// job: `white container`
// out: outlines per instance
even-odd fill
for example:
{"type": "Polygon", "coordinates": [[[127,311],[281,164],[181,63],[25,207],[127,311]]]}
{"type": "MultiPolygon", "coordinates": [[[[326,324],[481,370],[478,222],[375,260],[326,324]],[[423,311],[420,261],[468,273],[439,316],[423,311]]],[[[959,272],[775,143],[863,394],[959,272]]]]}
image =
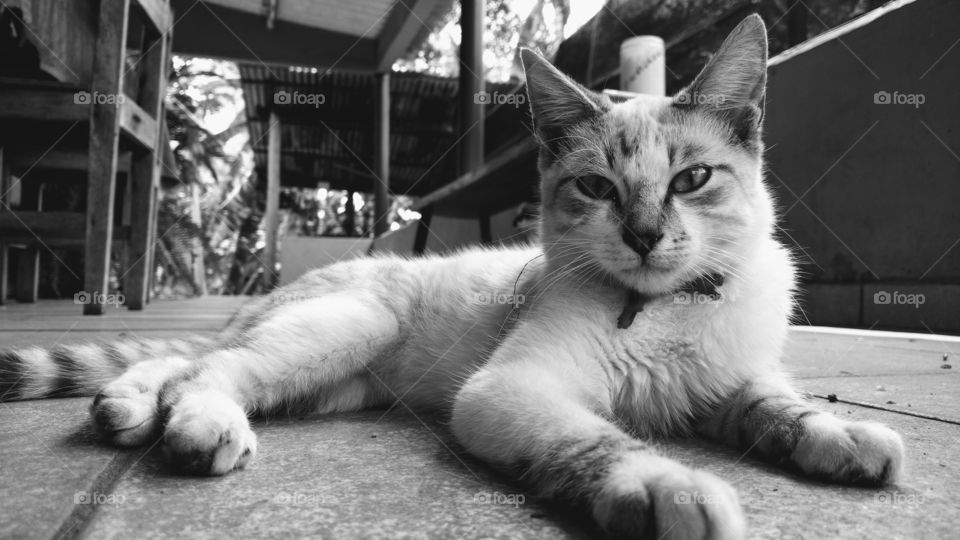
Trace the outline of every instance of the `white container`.
{"type": "Polygon", "coordinates": [[[665,45],[663,39],[657,36],[637,36],[626,40],[621,44],[620,53],[620,89],[624,91],[664,96],[666,91],[665,62],[665,45]]]}

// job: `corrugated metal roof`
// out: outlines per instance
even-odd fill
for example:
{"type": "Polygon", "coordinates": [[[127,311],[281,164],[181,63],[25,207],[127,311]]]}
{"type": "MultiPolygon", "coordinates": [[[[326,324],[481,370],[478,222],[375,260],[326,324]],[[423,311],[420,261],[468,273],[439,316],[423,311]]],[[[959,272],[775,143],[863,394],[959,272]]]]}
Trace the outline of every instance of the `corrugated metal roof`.
{"type": "MultiPolygon", "coordinates": [[[[317,182],[329,182],[336,188],[370,191],[373,184],[372,168],[375,76],[368,74],[341,72],[325,72],[306,68],[281,68],[240,64],[240,70],[249,125],[258,169],[263,173],[266,164],[267,130],[271,107],[278,111],[282,124],[282,184],[315,186],[317,182]]],[[[455,177],[456,108],[457,80],[417,74],[394,73],[391,77],[391,134],[390,138],[391,188],[395,194],[423,195],[455,177]]]]}

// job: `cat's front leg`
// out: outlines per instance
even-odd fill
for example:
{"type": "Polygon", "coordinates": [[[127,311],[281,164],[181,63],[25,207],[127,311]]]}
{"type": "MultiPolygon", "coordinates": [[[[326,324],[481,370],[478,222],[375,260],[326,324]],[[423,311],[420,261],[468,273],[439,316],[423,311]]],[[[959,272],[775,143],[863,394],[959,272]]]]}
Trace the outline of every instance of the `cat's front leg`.
{"type": "Polygon", "coordinates": [[[848,421],[818,410],[796,394],[782,377],[749,382],[726,401],[698,427],[699,431],[711,437],[760,455],[772,461],[797,468],[808,475],[842,483],[866,485],[881,485],[896,482],[901,474],[904,458],[904,448],[900,435],[880,423],[848,421]]]}
{"type": "Polygon", "coordinates": [[[609,410],[607,393],[588,375],[553,358],[542,363],[520,362],[485,367],[471,378],[457,395],[451,426],[460,443],[473,454],[527,482],[539,495],[588,512],[611,538],[722,539],[743,538],[746,524],[735,491],[727,483],[708,473],[692,469],[657,454],[646,442],[632,438],[603,416],[609,410]]]}

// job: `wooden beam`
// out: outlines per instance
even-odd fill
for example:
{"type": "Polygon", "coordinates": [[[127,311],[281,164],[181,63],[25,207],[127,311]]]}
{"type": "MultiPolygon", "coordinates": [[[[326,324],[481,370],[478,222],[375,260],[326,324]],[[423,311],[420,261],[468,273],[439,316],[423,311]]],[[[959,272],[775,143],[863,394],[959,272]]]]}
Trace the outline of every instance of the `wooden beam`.
{"type": "MultiPolygon", "coordinates": [[[[11,147],[9,160],[10,166],[16,171],[22,172],[27,169],[48,169],[68,171],[86,171],[89,165],[88,153],[84,150],[71,151],[67,150],[48,150],[38,147],[23,148],[19,147],[11,147]]],[[[131,156],[129,152],[120,152],[118,156],[118,171],[130,170],[131,156]]]]}
{"type": "Polygon", "coordinates": [[[194,0],[170,0],[177,18],[173,47],[173,53],[284,66],[290,65],[334,67],[339,70],[375,72],[377,44],[374,38],[359,38],[353,35],[311,27],[278,19],[273,30],[267,30],[262,13],[250,13],[205,2],[198,3],[194,0]]]}
{"type": "MultiPolygon", "coordinates": [[[[149,278],[153,271],[151,254],[155,244],[151,229],[153,216],[157,211],[157,193],[160,182],[160,169],[163,158],[162,131],[165,125],[163,100],[166,92],[167,43],[168,35],[164,33],[143,44],[146,55],[141,61],[144,75],[139,95],[146,110],[141,109],[142,114],[150,116],[144,121],[138,122],[137,126],[152,127],[152,132],[144,131],[143,136],[150,138],[149,145],[134,152],[129,180],[131,211],[130,227],[131,235],[128,245],[130,266],[125,270],[124,290],[127,307],[132,310],[143,310],[150,296],[149,278]]],[[[121,115],[121,126],[125,125],[123,119],[128,115],[121,115]]],[[[122,110],[132,110],[126,107],[122,110]]]]}
{"type": "Polygon", "coordinates": [[[469,187],[482,182],[486,179],[495,176],[499,172],[515,163],[525,160],[536,161],[537,142],[531,138],[527,138],[487,162],[481,167],[465,174],[439,189],[421,198],[411,206],[411,210],[421,212],[429,206],[442,202],[469,187]]]}
{"type": "Polygon", "coordinates": [[[0,211],[0,235],[7,239],[14,236],[28,238],[36,241],[36,236],[45,241],[49,237],[63,237],[74,236],[80,239],[85,223],[85,215],[79,212],[0,211]]]}
{"type": "Polygon", "coordinates": [[[484,105],[478,97],[485,87],[483,60],[484,4],[483,0],[461,0],[461,37],[459,83],[458,98],[461,140],[460,145],[460,173],[465,174],[480,167],[484,160],[484,105]]]}
{"type": "Polygon", "coordinates": [[[380,72],[388,72],[396,60],[403,56],[423,29],[425,20],[429,19],[432,12],[440,2],[440,0],[403,0],[396,3],[384,26],[377,43],[377,60],[376,69],[380,72]]]}
{"type": "MultiPolygon", "coordinates": [[[[90,110],[89,171],[87,197],[86,241],[84,265],[84,290],[95,299],[104,299],[108,293],[113,227],[113,215],[117,166],[117,149],[120,132],[120,108],[115,100],[94,100],[90,110]]],[[[94,57],[94,69],[92,93],[117,96],[122,95],[124,67],[124,55],[127,38],[127,24],[129,12],[129,0],[100,0],[98,34],[94,57]]],[[[105,306],[95,300],[84,305],[83,314],[102,314],[105,306]]]]}
{"type": "Polygon", "coordinates": [[[281,122],[278,116],[272,113],[268,134],[268,156],[267,179],[266,206],[264,218],[264,227],[266,235],[266,243],[264,257],[266,287],[270,290],[277,282],[276,268],[277,256],[277,236],[279,220],[279,201],[281,164],[280,160],[281,138],[281,122]]]}
{"type": "Polygon", "coordinates": [[[89,92],[73,89],[28,88],[8,87],[0,85],[0,119],[9,120],[66,121],[86,121],[89,116],[89,103],[91,96],[89,92]]]}
{"type": "Polygon", "coordinates": [[[388,221],[390,205],[389,195],[390,171],[390,73],[377,73],[374,101],[374,118],[375,122],[374,131],[374,170],[376,177],[372,186],[375,198],[374,205],[374,235],[377,236],[390,230],[388,221]]]}
{"type": "Polygon", "coordinates": [[[172,21],[172,13],[169,4],[163,0],[134,0],[137,9],[147,20],[158,34],[165,34],[170,29],[172,21]]]}
{"type": "Polygon", "coordinates": [[[130,137],[144,149],[152,150],[157,147],[159,136],[158,125],[152,114],[148,114],[140,105],[128,97],[124,96],[125,99],[121,102],[119,120],[123,134],[130,137]]]}

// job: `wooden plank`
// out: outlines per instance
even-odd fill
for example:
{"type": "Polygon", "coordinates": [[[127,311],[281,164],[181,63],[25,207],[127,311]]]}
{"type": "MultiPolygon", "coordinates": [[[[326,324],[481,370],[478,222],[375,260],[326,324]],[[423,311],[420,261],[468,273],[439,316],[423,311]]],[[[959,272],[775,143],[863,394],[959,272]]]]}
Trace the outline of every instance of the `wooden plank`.
{"type": "MultiPolygon", "coordinates": [[[[71,171],[86,171],[90,165],[87,151],[83,150],[74,151],[68,150],[51,150],[35,147],[26,148],[10,147],[9,158],[10,166],[19,171],[29,169],[49,169],[71,171]]],[[[118,170],[129,170],[131,162],[131,156],[129,152],[121,152],[118,156],[118,170]]]]}
{"type": "Polygon", "coordinates": [[[89,116],[90,93],[72,88],[65,89],[7,87],[0,84],[0,119],[7,120],[68,121],[86,121],[89,116]]]}
{"type": "Polygon", "coordinates": [[[281,181],[281,162],[280,158],[282,126],[280,118],[272,112],[268,132],[268,159],[266,205],[264,218],[266,237],[266,244],[264,254],[264,266],[266,285],[268,289],[273,287],[277,282],[276,268],[279,215],[279,196],[281,181]]]}
{"type": "Polygon", "coordinates": [[[164,0],[134,0],[134,4],[137,9],[150,23],[157,34],[165,34],[170,28],[172,21],[172,13],[169,4],[164,0]]]}
{"type": "Polygon", "coordinates": [[[370,37],[362,37],[334,31],[319,29],[278,19],[273,30],[266,28],[262,14],[245,12],[203,2],[198,3],[193,0],[171,0],[177,18],[173,49],[176,54],[200,56],[284,66],[291,65],[330,67],[346,70],[374,72],[377,64],[377,41],[370,37]]]}
{"type": "Polygon", "coordinates": [[[154,214],[157,210],[157,192],[160,182],[160,170],[162,159],[162,131],[166,125],[163,119],[163,100],[166,88],[167,46],[168,35],[164,33],[156,37],[156,41],[145,41],[146,56],[141,60],[144,76],[139,95],[145,109],[145,114],[149,114],[153,122],[152,143],[149,148],[135,151],[130,175],[131,235],[128,245],[130,266],[126,270],[124,292],[128,308],[132,310],[144,309],[150,294],[149,280],[152,271],[150,252],[154,249],[154,238],[151,233],[154,214]]]}
{"type": "Polygon", "coordinates": [[[389,71],[393,63],[405,53],[423,29],[423,21],[429,19],[432,12],[439,4],[441,0],[409,0],[405,2],[397,2],[387,20],[377,42],[377,71],[384,72],[389,71]]]}
{"type": "Polygon", "coordinates": [[[34,238],[34,234],[44,240],[48,237],[81,237],[85,222],[85,217],[83,213],[75,212],[57,212],[23,211],[0,211],[0,234],[6,238],[19,235],[25,237],[34,238]]]}
{"type": "Polygon", "coordinates": [[[478,97],[485,87],[483,61],[484,2],[480,0],[461,0],[461,30],[460,65],[458,95],[459,123],[461,137],[459,147],[459,173],[464,174],[477,170],[484,163],[484,104],[479,101],[478,97]]]}
{"type": "Polygon", "coordinates": [[[39,275],[40,265],[40,257],[39,248],[32,246],[21,250],[17,250],[17,264],[18,268],[14,294],[17,302],[30,303],[36,302],[38,298],[39,275]]]}
{"type": "Polygon", "coordinates": [[[142,107],[129,97],[124,96],[124,100],[120,106],[119,120],[121,129],[124,135],[129,136],[143,148],[151,151],[156,148],[160,139],[158,123],[152,113],[147,113],[142,107]]]}
{"type": "Polygon", "coordinates": [[[374,232],[375,236],[389,231],[389,224],[388,220],[390,207],[389,193],[390,173],[390,73],[377,73],[374,101],[374,169],[376,176],[373,180],[373,190],[375,195],[374,208],[374,232]]]}
{"type": "MultiPolygon", "coordinates": [[[[99,299],[104,298],[108,290],[113,228],[113,214],[117,168],[117,149],[120,132],[120,107],[113,101],[92,103],[90,114],[90,126],[86,237],[84,268],[84,290],[99,299]]],[[[123,58],[127,35],[127,23],[129,11],[129,0],[100,0],[99,33],[96,46],[94,75],[92,89],[95,94],[120,96],[123,86],[124,63],[123,58]]],[[[84,304],[83,314],[102,314],[105,310],[103,304],[96,302],[84,304]]]]}

